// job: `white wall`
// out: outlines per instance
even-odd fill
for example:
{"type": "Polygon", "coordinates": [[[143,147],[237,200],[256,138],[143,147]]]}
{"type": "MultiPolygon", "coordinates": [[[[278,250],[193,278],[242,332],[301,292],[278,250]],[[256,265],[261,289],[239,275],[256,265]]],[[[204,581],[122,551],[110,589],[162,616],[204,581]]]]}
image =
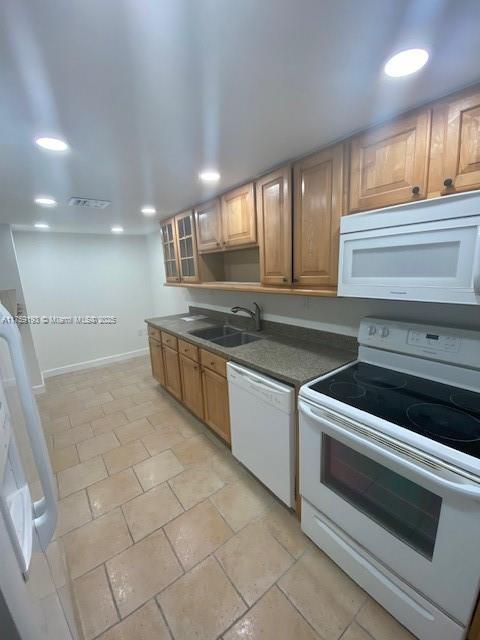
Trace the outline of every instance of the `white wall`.
{"type": "Polygon", "coordinates": [[[47,316],[60,316],[109,315],[117,317],[117,325],[59,325],[49,324],[33,325],[32,330],[35,346],[42,371],[48,375],[87,361],[114,357],[146,348],[144,319],[153,313],[149,255],[146,236],[115,236],[109,235],[14,232],[14,238],[21,277],[30,315],[47,316]]]}
{"type": "Polygon", "coordinates": [[[165,287],[165,273],[163,257],[163,248],[160,231],[147,236],[147,241],[152,292],[153,316],[162,316],[180,313],[188,310],[189,290],[181,288],[171,287],[165,287]]]}
{"type": "Polygon", "coordinates": [[[146,337],[137,333],[144,329],[143,318],[186,312],[191,304],[227,312],[235,304],[246,306],[256,301],[261,305],[266,319],[347,334],[356,335],[360,319],[367,315],[412,320],[480,329],[480,311],[475,307],[452,305],[328,298],[197,290],[164,286],[165,278],[160,232],[144,236],[119,236],[16,232],[14,236],[21,276],[29,313],[33,315],[114,315],[119,318],[116,326],[42,325],[31,328],[41,368],[47,374],[100,358],[112,358],[145,348],[146,337]]]}
{"type": "Polygon", "coordinates": [[[154,314],[159,316],[185,312],[191,304],[222,311],[229,311],[233,305],[249,306],[254,300],[262,307],[264,317],[270,320],[352,335],[356,335],[361,318],[371,315],[388,318],[414,320],[435,324],[460,326],[480,330],[480,310],[476,306],[370,300],[347,298],[323,298],[270,294],[258,294],[201,290],[195,289],[163,287],[164,276],[162,247],[159,234],[155,234],[155,241],[150,237],[151,252],[155,259],[155,264],[151,263],[155,285],[153,289],[154,301],[154,314]]]}
{"type": "MultiPolygon", "coordinates": [[[[15,290],[17,301],[26,312],[27,310],[24,293],[20,276],[16,253],[10,226],[5,224],[0,224],[0,290],[15,290]]],[[[19,325],[20,331],[22,335],[26,360],[32,385],[35,387],[41,386],[43,382],[38,360],[35,351],[30,327],[26,325],[19,325]]]]}

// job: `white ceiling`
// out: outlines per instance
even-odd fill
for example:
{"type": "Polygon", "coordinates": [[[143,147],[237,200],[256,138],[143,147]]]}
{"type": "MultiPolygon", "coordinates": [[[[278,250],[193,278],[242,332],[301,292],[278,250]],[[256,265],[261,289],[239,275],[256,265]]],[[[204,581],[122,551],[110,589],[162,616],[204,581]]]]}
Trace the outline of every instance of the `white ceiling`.
{"type": "Polygon", "coordinates": [[[480,4],[479,0],[151,0],[1,0],[0,9],[0,220],[29,229],[36,220],[49,222],[53,230],[108,232],[112,223],[123,224],[126,232],[143,233],[156,228],[156,222],[140,216],[140,206],[154,203],[161,217],[185,208],[288,159],[300,155],[407,108],[480,80],[480,4]],[[432,59],[424,70],[411,78],[389,79],[382,74],[383,62],[393,51],[410,46],[426,46],[432,59]],[[69,140],[71,151],[60,156],[37,149],[32,141],[39,134],[58,134],[69,140]],[[73,209],[65,205],[70,195],[112,200],[112,206],[104,211],[73,209]],[[207,167],[218,167],[223,179],[214,189],[208,189],[197,180],[198,171],[207,167]],[[56,209],[41,209],[32,203],[34,196],[48,194],[60,202],[56,209]]]}

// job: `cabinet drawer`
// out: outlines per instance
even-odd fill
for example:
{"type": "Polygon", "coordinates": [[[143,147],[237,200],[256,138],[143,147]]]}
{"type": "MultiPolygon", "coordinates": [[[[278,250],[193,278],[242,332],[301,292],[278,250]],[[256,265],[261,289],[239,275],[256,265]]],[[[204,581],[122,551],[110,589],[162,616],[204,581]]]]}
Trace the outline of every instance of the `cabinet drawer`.
{"type": "Polygon", "coordinates": [[[179,353],[199,363],[199,348],[186,341],[178,339],[178,349],[179,353]]]}
{"type": "Polygon", "coordinates": [[[160,330],[150,325],[148,325],[148,336],[156,340],[161,341],[161,334],[160,330]]]}
{"type": "Polygon", "coordinates": [[[226,377],[226,359],[201,348],[200,352],[201,360],[201,364],[205,367],[216,372],[222,376],[226,377]]]}
{"type": "Polygon", "coordinates": [[[178,350],[177,342],[177,338],[170,334],[163,331],[161,333],[162,344],[169,346],[171,349],[178,350]]]}

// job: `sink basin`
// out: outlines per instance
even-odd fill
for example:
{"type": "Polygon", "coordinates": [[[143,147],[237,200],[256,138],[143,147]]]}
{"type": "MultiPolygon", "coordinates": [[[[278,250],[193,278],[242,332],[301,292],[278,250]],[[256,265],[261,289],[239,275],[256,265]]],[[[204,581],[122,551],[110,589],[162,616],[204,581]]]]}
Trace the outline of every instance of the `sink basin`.
{"type": "Polygon", "coordinates": [[[232,336],[242,333],[242,331],[226,325],[217,325],[209,327],[203,329],[193,330],[189,332],[191,335],[202,338],[208,340],[214,340],[220,338],[232,336]]]}
{"type": "Polygon", "coordinates": [[[234,347],[243,345],[251,343],[262,339],[262,337],[250,334],[243,332],[239,332],[221,337],[211,340],[213,343],[226,347],[234,347]]]}

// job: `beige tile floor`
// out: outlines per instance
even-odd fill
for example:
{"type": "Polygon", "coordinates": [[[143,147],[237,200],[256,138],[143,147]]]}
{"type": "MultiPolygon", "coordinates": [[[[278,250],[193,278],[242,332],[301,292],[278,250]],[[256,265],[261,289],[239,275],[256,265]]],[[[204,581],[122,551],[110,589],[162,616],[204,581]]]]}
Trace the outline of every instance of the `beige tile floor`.
{"type": "Polygon", "coordinates": [[[143,357],[106,367],[49,378],[46,393],[37,398],[57,478],[60,502],[56,541],[63,545],[70,568],[79,615],[86,640],[217,640],[294,640],[412,640],[412,636],[364,592],[302,534],[297,519],[252,477],[204,425],[197,421],[152,379],[148,359],[143,357]]]}

